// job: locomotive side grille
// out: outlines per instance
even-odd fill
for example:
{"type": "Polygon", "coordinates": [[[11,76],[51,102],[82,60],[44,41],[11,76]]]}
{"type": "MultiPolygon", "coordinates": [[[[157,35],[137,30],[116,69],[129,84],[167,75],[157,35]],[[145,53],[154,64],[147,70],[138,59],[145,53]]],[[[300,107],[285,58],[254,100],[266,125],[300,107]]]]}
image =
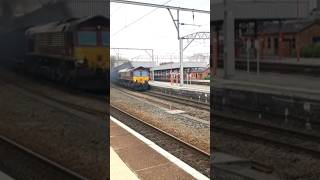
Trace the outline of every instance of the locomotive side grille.
{"type": "Polygon", "coordinates": [[[36,52],[41,53],[60,54],[65,54],[65,37],[64,33],[60,32],[57,32],[53,33],[43,33],[36,35],[36,52]]]}
{"type": "Polygon", "coordinates": [[[44,47],[50,46],[59,47],[63,47],[64,45],[64,41],[65,37],[63,33],[58,32],[56,33],[47,33],[39,34],[36,38],[36,39],[39,44],[39,46],[44,47]]]}

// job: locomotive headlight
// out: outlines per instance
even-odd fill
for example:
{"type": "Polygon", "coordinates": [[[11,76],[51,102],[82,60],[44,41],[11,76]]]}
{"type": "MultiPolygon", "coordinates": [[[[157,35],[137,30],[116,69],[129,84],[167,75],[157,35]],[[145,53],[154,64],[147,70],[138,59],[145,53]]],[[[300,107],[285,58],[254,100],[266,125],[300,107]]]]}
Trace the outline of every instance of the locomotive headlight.
{"type": "Polygon", "coordinates": [[[100,24],[99,26],[98,24],[97,29],[100,30],[101,28],[100,24]]]}

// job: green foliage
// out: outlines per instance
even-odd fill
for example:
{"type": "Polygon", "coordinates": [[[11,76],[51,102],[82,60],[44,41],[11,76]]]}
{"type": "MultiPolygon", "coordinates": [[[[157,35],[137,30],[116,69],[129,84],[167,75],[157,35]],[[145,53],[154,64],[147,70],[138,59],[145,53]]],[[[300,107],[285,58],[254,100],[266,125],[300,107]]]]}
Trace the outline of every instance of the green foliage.
{"type": "Polygon", "coordinates": [[[296,57],[297,55],[297,53],[295,49],[293,51],[292,49],[291,57],[296,57]]]}
{"type": "Polygon", "coordinates": [[[208,76],[203,79],[205,80],[210,80],[210,76],[208,76]]]}
{"type": "Polygon", "coordinates": [[[319,59],[320,55],[320,45],[317,45],[314,51],[314,55],[313,53],[314,57],[318,57],[319,59]]]}
{"type": "Polygon", "coordinates": [[[301,56],[307,58],[319,58],[320,56],[320,45],[318,44],[311,44],[307,45],[303,47],[301,52],[301,56]]]}

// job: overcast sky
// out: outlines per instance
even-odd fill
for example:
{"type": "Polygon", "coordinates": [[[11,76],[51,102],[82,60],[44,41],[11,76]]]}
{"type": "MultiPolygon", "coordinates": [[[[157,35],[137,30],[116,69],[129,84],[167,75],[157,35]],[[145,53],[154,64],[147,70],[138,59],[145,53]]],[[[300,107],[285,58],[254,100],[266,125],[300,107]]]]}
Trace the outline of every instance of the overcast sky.
{"type": "MultiPolygon", "coordinates": [[[[161,57],[165,56],[169,57],[172,56],[179,57],[179,42],[177,39],[177,31],[167,9],[158,9],[134,24],[130,25],[130,24],[156,8],[152,7],[146,7],[114,3],[110,3],[111,30],[110,34],[111,38],[111,47],[130,48],[143,48],[154,49],[154,54],[161,57]]],[[[201,25],[200,27],[196,26],[181,26],[181,35],[183,36],[200,31],[210,31],[210,14],[204,14],[194,13],[194,19],[192,12],[180,12],[180,18],[181,22],[190,24],[201,25]]],[[[165,5],[175,6],[195,9],[208,10],[209,12],[210,6],[210,0],[172,0],[165,5]]],[[[209,53],[210,40],[198,40],[200,41],[195,41],[188,47],[184,53],[186,59],[186,56],[196,53],[209,53]]],[[[141,58],[135,58],[135,60],[142,60],[148,56],[145,52],[133,51],[120,51],[120,56],[126,56],[130,59],[141,55],[141,58]]],[[[135,1],[158,4],[164,4],[170,0],[135,0],[135,1]]],[[[176,19],[176,11],[173,9],[173,15],[176,19]]],[[[115,51],[111,50],[111,54],[114,55],[115,51]]],[[[161,61],[170,61],[170,59],[165,59],[161,61]]],[[[177,61],[177,59],[173,59],[173,61],[177,61]]]]}

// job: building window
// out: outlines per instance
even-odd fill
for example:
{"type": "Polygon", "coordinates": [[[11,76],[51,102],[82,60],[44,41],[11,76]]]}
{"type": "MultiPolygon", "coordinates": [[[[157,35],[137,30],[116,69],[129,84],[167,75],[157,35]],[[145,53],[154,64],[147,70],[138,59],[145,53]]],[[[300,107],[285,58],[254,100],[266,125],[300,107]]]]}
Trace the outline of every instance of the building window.
{"type": "Polygon", "coordinates": [[[274,45],[275,49],[278,49],[279,44],[278,39],[279,38],[274,38],[274,45]]]}
{"type": "Polygon", "coordinates": [[[267,48],[270,49],[271,47],[271,38],[269,37],[267,41],[267,48]]]}
{"type": "Polygon", "coordinates": [[[320,44],[320,36],[316,36],[318,37],[313,37],[313,43],[318,44],[320,44]]]}
{"type": "Polygon", "coordinates": [[[296,47],[296,41],[294,37],[292,40],[292,48],[295,49],[296,47]]]}
{"type": "Polygon", "coordinates": [[[79,32],[78,33],[78,41],[80,46],[97,46],[97,33],[94,31],[81,31],[79,32]]]}

